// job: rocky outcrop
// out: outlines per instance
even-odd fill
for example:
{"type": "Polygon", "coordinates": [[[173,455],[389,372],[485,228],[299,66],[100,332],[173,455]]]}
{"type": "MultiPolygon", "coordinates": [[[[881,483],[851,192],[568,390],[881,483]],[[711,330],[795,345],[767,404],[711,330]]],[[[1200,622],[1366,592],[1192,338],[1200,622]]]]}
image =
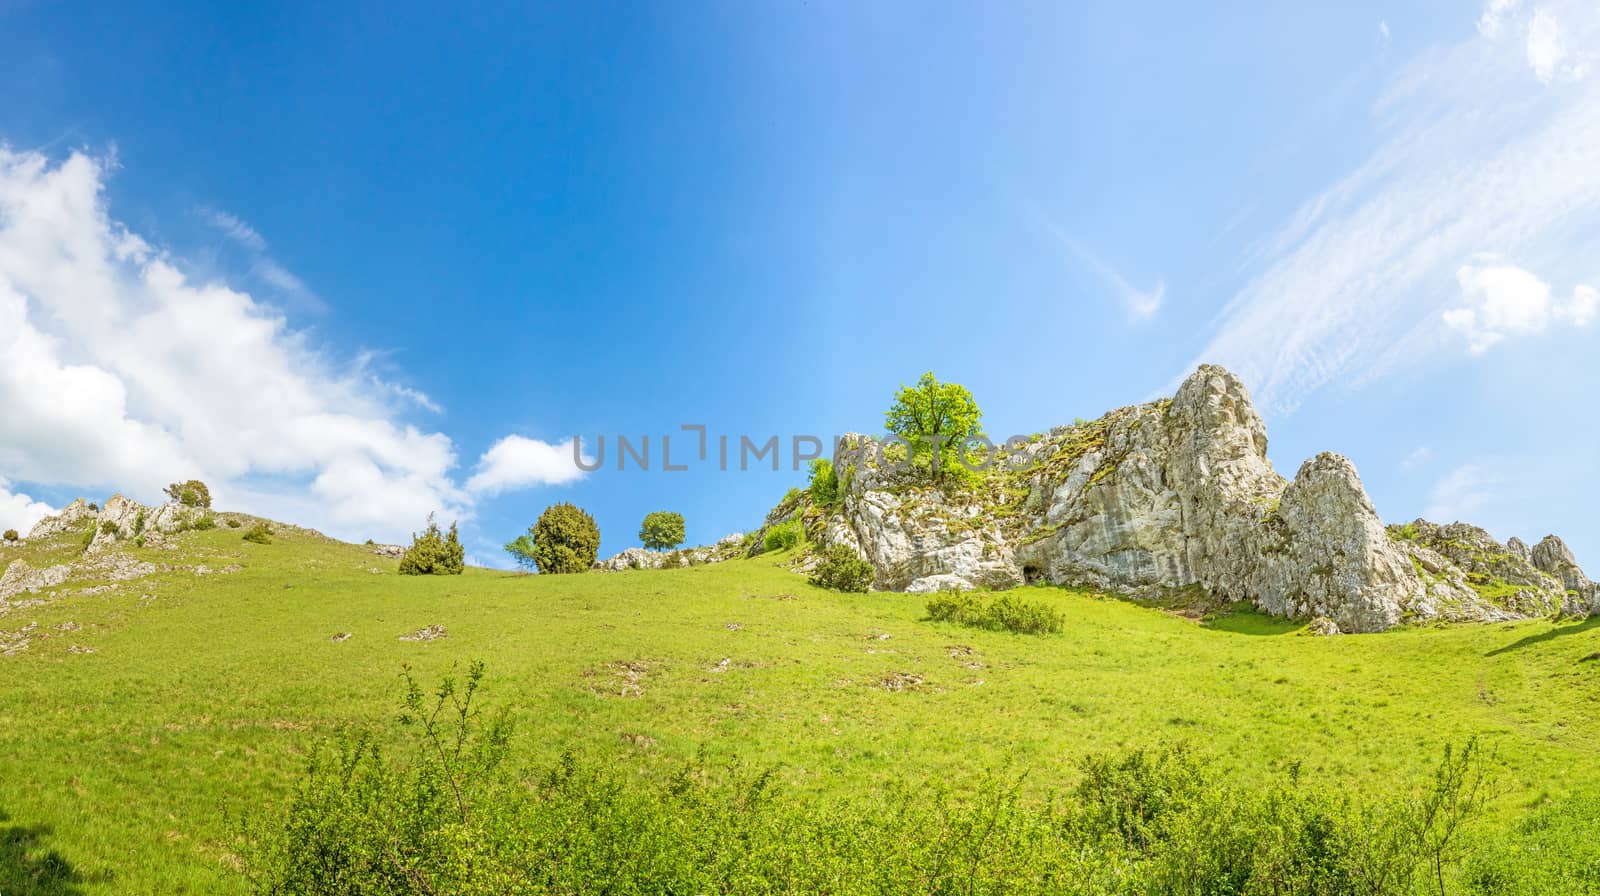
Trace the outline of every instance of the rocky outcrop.
{"type": "Polygon", "coordinates": [[[71,573],[71,567],[67,565],[59,565],[42,568],[35,568],[22,559],[12,561],[0,576],[0,603],[22,594],[31,594],[59,585],[67,580],[71,573]]]}
{"type": "Polygon", "coordinates": [[[834,461],[842,492],[836,505],[821,508],[805,497],[774,509],[766,525],[799,517],[816,544],[846,544],[872,563],[879,590],[927,591],[948,588],[1001,588],[1024,582],[1068,583],[1139,595],[1198,589],[1217,601],[1248,601],[1268,614],[1319,621],[1322,631],[1370,632],[1421,619],[1487,620],[1575,609],[1567,593],[1585,582],[1563,548],[1483,544],[1471,561],[1441,551],[1453,537],[1407,539],[1385,529],[1350,460],[1327,452],[1308,460],[1290,483],[1267,460],[1267,429],[1239,379],[1221,367],[1203,366],[1183,383],[1173,398],[1116,410],[1097,420],[1059,427],[1000,453],[991,469],[956,486],[934,487],[865,450],[860,435],[841,439],[834,461]]]}
{"type": "Polygon", "coordinates": [[[592,569],[609,572],[639,569],[677,568],[718,562],[746,555],[744,533],[733,533],[723,538],[713,545],[664,552],[652,551],[641,548],[629,548],[609,558],[596,561],[592,569]]]}
{"type": "Polygon", "coordinates": [[[1531,563],[1540,570],[1559,580],[1566,591],[1571,603],[1579,605],[1587,612],[1593,613],[1600,612],[1600,584],[1590,580],[1578,565],[1573,555],[1562,540],[1554,535],[1548,535],[1530,550],[1531,563]]]}
{"type": "Polygon", "coordinates": [[[39,521],[32,529],[27,537],[31,540],[51,537],[70,532],[79,532],[84,529],[88,521],[96,516],[97,511],[91,509],[88,501],[83,498],[78,498],[57,514],[39,521]]]}

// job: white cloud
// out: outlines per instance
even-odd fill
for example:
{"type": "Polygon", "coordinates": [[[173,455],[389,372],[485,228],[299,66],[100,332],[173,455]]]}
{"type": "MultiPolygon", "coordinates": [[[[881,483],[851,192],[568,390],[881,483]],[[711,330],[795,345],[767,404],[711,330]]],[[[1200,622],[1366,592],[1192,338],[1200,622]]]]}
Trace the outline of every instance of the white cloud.
{"type": "Polygon", "coordinates": [[[1529,22],[1526,46],[1528,63],[1541,83],[1550,84],[1559,78],[1567,80],[1579,80],[1587,75],[1588,64],[1586,59],[1577,55],[1569,48],[1567,30],[1555,14],[1545,7],[1537,10],[1529,22]]]}
{"type": "Polygon", "coordinates": [[[1581,327],[1587,325],[1595,316],[1596,290],[1586,286],[1577,287],[1570,302],[1558,302],[1553,299],[1550,285],[1524,269],[1505,264],[1463,265],[1456,274],[1466,305],[1446,310],[1442,316],[1446,325],[1466,336],[1470,353],[1481,354],[1509,336],[1543,332],[1555,321],[1565,321],[1581,327]]]}
{"type": "Polygon", "coordinates": [[[1429,502],[1422,516],[1433,522],[1444,523],[1479,518],[1486,505],[1495,497],[1501,485],[1500,477],[1486,465],[1474,463],[1456,467],[1439,479],[1430,490],[1429,502]]]}
{"type": "Polygon", "coordinates": [[[56,513],[57,509],[43,502],[34,500],[26,494],[13,492],[8,481],[0,476],[0,531],[15,529],[24,537],[38,521],[56,513]]]}
{"type": "MultiPolygon", "coordinates": [[[[1475,35],[1459,44],[1427,50],[1404,67],[1373,109],[1374,148],[1362,164],[1306,202],[1264,245],[1257,270],[1223,310],[1215,333],[1185,372],[1200,362],[1226,363],[1247,380],[1264,407],[1290,412],[1312,393],[1331,384],[1356,385],[1376,380],[1404,365],[1423,365],[1453,348],[1452,329],[1439,326],[1443,312],[1460,307],[1456,274],[1463,262],[1489,250],[1528,260],[1553,282],[1579,283],[1594,274],[1582,265],[1600,255],[1600,85],[1592,79],[1550,91],[1528,76],[1525,49],[1515,42],[1485,40],[1475,35]]],[[[1579,2],[1550,5],[1562,23],[1567,47],[1589,47],[1600,35],[1600,9],[1579,2]]],[[[1491,5],[1479,27],[1487,33],[1510,25],[1513,3],[1491,5]]]]}
{"type": "Polygon", "coordinates": [[[1486,38],[1496,39],[1502,35],[1506,17],[1518,6],[1518,0],[1489,0],[1477,24],[1479,32],[1486,38]]]}
{"type": "Polygon", "coordinates": [[[1429,464],[1434,456],[1432,449],[1426,446],[1420,446],[1411,452],[1401,460],[1399,466],[1402,471],[1411,472],[1429,464]]]}
{"type": "Polygon", "coordinates": [[[201,216],[214,227],[242,246],[254,252],[264,252],[267,248],[267,243],[264,237],[252,227],[237,217],[229,213],[203,206],[200,210],[201,216]]]}
{"type": "MultiPolygon", "coordinates": [[[[471,499],[452,481],[455,448],[447,435],[422,431],[398,418],[398,390],[381,383],[362,361],[344,365],[316,349],[273,308],[224,283],[194,281],[169,257],[110,218],[102,196],[107,166],[78,152],[61,161],[0,147],[0,358],[0,469],[17,481],[126,491],[145,500],[157,499],[162,484],[194,475],[211,482],[220,504],[279,516],[353,538],[402,537],[431,512],[464,519],[471,499]]],[[[236,218],[229,235],[243,244],[266,241],[236,218]]]]}
{"type": "MultiPolygon", "coordinates": [[[[559,485],[581,478],[584,474],[575,462],[573,440],[553,444],[512,434],[494,444],[479,460],[476,471],[466,484],[467,491],[475,494],[492,495],[507,491],[542,485],[559,485]]],[[[585,463],[591,463],[593,459],[585,457],[585,463]]]]}
{"type": "Polygon", "coordinates": [[[1386,46],[1390,43],[1392,38],[1390,26],[1386,20],[1381,20],[1379,24],[1379,31],[1381,43],[1386,46]]]}

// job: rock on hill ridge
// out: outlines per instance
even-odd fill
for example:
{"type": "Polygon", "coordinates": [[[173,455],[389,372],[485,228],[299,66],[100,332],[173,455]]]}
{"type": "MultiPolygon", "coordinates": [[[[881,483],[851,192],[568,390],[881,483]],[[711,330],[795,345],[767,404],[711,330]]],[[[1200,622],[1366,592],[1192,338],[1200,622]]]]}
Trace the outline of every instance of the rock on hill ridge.
{"type": "Polygon", "coordinates": [[[816,544],[847,544],[873,564],[879,590],[932,591],[947,588],[1001,588],[1028,582],[1084,585],[1142,596],[1198,588],[1217,599],[1247,601],[1271,615],[1318,621],[1322,631],[1372,632],[1405,622],[1491,620],[1600,610],[1600,587],[1586,577],[1560,540],[1551,536],[1532,549],[1517,540],[1501,546],[1483,531],[1463,524],[1384,527],[1349,459],[1327,452],[1307,460],[1288,482],[1267,461],[1267,431],[1241,380],[1221,367],[1205,365],[1184,382],[1173,398],[1115,410],[1095,421],[1056,428],[1007,453],[975,484],[947,491],[914,480],[860,450],[866,437],[842,438],[834,461],[842,492],[836,504],[821,508],[806,495],[773,509],[766,526],[799,517],[816,544]]]}

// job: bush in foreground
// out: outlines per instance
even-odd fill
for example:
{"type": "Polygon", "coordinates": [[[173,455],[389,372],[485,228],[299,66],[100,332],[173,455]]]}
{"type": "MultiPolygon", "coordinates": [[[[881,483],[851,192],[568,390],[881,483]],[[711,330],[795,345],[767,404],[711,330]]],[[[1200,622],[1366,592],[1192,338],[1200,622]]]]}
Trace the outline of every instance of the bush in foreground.
{"type": "MultiPolygon", "coordinates": [[[[397,732],[347,733],[319,750],[280,814],[257,817],[245,837],[246,872],[260,894],[637,894],[816,894],[892,896],[931,894],[1028,894],[1392,896],[1442,892],[1479,868],[1466,835],[1485,808],[1486,768],[1474,745],[1448,751],[1433,777],[1368,802],[1299,768],[1250,788],[1230,783],[1209,761],[1178,745],[1087,758],[1078,785],[1025,797],[1018,781],[990,779],[962,794],[916,782],[861,796],[830,799],[786,792],[770,772],[753,774],[692,761],[662,778],[642,777],[599,756],[587,760],[569,753],[547,768],[525,767],[512,755],[510,718],[479,706],[483,671],[475,664],[463,682],[448,680],[429,695],[409,678],[399,751],[388,752],[397,732]]],[[[1592,854],[1588,836],[1561,841],[1592,854]]]]}
{"type": "Polygon", "coordinates": [[[259,522],[245,532],[242,537],[242,541],[263,545],[272,544],[273,529],[266,522],[259,522]]]}
{"type": "Polygon", "coordinates": [[[459,538],[457,525],[453,522],[447,533],[441,531],[431,514],[427,526],[421,534],[414,534],[412,545],[404,551],[400,559],[398,570],[401,575],[460,575],[464,570],[464,547],[459,538]]]}
{"type": "Polygon", "coordinates": [[[843,592],[866,593],[875,579],[875,572],[870,563],[860,557],[846,545],[834,544],[826,550],[821,561],[813,571],[809,580],[814,586],[843,592]]]}
{"type": "Polygon", "coordinates": [[[4,542],[16,542],[20,540],[19,533],[14,529],[6,529],[3,535],[4,542]]]}
{"type": "Polygon", "coordinates": [[[1065,619],[1060,612],[1044,603],[1026,600],[1010,594],[1004,594],[987,599],[968,592],[941,592],[928,601],[927,608],[930,618],[936,621],[949,621],[977,628],[1028,634],[1056,633],[1062,630],[1065,619]]]}

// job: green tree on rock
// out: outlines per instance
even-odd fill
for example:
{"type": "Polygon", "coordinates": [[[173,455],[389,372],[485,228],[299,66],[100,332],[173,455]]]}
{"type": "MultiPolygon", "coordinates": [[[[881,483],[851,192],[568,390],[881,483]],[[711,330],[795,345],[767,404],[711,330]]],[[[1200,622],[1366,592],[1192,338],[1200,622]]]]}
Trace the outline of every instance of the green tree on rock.
{"type": "Polygon", "coordinates": [[[173,483],[166,488],[165,492],[171,500],[184,506],[210,509],[212,505],[212,499],[208,488],[204,482],[196,479],[192,479],[185,482],[173,483]]]}
{"type": "Polygon", "coordinates": [[[665,511],[656,511],[647,514],[643,520],[639,534],[639,538],[645,547],[652,550],[667,550],[682,544],[686,537],[685,519],[681,513],[665,511]]]}
{"type": "Polygon", "coordinates": [[[523,568],[534,569],[543,574],[581,573],[590,569],[594,563],[599,549],[600,533],[592,515],[569,503],[559,503],[548,507],[528,532],[506,545],[505,549],[523,568]]]}
{"type": "Polygon", "coordinates": [[[910,445],[912,466],[938,484],[964,474],[960,459],[968,440],[982,436],[981,412],[971,394],[965,387],[952,383],[940,383],[931,371],[923,375],[914,387],[902,386],[886,416],[886,427],[889,432],[902,438],[910,445]]]}
{"type": "Polygon", "coordinates": [[[464,572],[464,548],[459,538],[457,525],[453,522],[447,533],[442,532],[430,513],[427,527],[420,535],[414,534],[413,543],[400,557],[399,572],[404,575],[455,575],[464,572]]]}

